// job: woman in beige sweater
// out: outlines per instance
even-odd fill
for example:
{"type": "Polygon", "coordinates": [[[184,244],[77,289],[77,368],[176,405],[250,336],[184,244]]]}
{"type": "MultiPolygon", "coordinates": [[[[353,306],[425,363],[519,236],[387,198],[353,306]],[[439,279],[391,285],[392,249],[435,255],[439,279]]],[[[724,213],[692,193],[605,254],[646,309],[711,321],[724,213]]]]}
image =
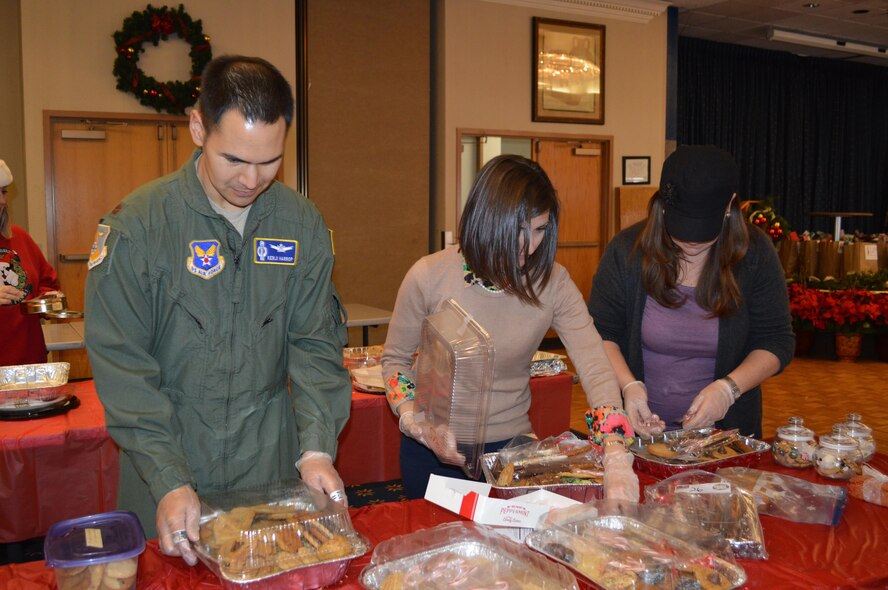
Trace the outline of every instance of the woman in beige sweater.
{"type": "MultiPolygon", "coordinates": [[[[401,283],[382,358],[387,399],[393,411],[401,417],[401,471],[408,497],[423,497],[430,473],[459,478],[465,477],[459,468],[441,463],[413,419],[415,379],[412,363],[420,342],[422,319],[440,310],[443,303],[454,298],[489,334],[496,354],[484,453],[497,451],[516,435],[532,432],[528,416],[530,402],[529,367],[534,354],[548,329],[554,327],[574,363],[591,407],[607,405],[622,409],[620,390],[586,306],[565,268],[555,262],[559,206],[555,190],[541,166],[521,156],[501,155],[483,167],[472,188],[459,227],[459,247],[451,247],[418,260],[401,283]]],[[[620,443],[619,453],[626,455],[624,446],[620,443]]]]}

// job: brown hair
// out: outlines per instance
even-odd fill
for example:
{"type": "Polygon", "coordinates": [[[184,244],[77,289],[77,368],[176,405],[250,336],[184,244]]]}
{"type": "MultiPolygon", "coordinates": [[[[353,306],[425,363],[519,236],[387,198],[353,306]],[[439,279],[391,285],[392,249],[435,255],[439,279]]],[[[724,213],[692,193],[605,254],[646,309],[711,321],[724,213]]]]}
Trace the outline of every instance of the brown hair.
{"type": "Polygon", "coordinates": [[[544,170],[536,162],[517,155],[500,155],[488,162],[480,171],[471,189],[459,225],[459,244],[467,264],[476,277],[488,281],[524,302],[539,306],[540,302],[533,285],[539,281],[539,290],[544,289],[550,278],[554,262],[557,243],[559,204],[554,187],[544,170]],[[532,255],[527,254],[531,242],[530,225],[531,219],[547,212],[550,217],[543,240],[532,255]],[[524,237],[525,263],[522,268],[519,264],[519,235],[523,232],[524,237]]]}
{"type": "MultiPolygon", "coordinates": [[[[736,313],[742,302],[742,295],[734,274],[734,266],[740,262],[746,254],[749,243],[749,232],[748,223],[742,215],[736,198],[730,205],[729,214],[725,215],[720,233],[708,254],[696,288],[695,300],[701,308],[720,318],[736,313]]],[[[647,294],[663,306],[669,308],[681,307],[685,300],[677,290],[682,252],[665,229],[663,200],[658,190],[651,199],[645,224],[636,239],[633,250],[641,255],[642,263],[642,283],[647,294]]]]}

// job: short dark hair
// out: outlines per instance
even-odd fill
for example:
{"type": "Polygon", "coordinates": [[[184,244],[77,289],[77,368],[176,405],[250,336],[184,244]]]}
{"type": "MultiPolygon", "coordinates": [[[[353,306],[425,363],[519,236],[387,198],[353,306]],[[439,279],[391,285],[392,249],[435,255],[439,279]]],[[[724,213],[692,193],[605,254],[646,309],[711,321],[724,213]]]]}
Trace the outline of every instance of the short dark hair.
{"type": "Polygon", "coordinates": [[[279,70],[265,59],[238,55],[224,55],[214,59],[207,64],[202,74],[201,91],[197,108],[201,113],[204,126],[208,132],[218,124],[224,114],[232,109],[236,109],[247,121],[273,124],[283,117],[288,130],[293,119],[294,101],[291,87],[279,70]]]}
{"type": "Polygon", "coordinates": [[[471,189],[459,225],[459,238],[460,248],[472,272],[479,278],[490,282],[527,303],[540,305],[536,289],[542,290],[548,284],[554,264],[557,242],[559,203],[555,189],[546,173],[538,163],[517,155],[501,155],[490,160],[479,172],[471,189]],[[532,255],[526,255],[531,241],[530,224],[531,219],[547,212],[550,216],[544,239],[532,255]],[[524,234],[525,262],[523,267],[519,266],[519,234],[524,234]]]}

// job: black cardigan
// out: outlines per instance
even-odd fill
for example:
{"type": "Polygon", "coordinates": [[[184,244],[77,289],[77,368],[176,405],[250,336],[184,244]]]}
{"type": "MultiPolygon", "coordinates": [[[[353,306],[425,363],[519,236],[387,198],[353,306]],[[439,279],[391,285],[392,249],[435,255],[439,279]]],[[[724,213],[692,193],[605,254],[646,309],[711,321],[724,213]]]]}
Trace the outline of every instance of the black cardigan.
{"type": "MultiPolygon", "coordinates": [[[[738,366],[753,349],[768,350],[780,360],[780,372],[793,358],[794,342],[785,278],[776,251],[769,238],[757,228],[750,227],[750,244],[747,252],[734,271],[742,294],[742,303],[738,313],[720,319],[714,380],[726,375],[738,366]]],[[[641,283],[641,256],[631,250],[644,221],[619,233],[607,246],[594,277],[588,308],[603,339],[617,343],[635,379],[644,380],[644,371],[641,338],[641,324],[647,295],[641,283]]],[[[741,434],[762,438],[762,410],[761,389],[760,385],[742,395],[729,410],[725,418],[715,425],[720,428],[739,428],[741,434]]]]}

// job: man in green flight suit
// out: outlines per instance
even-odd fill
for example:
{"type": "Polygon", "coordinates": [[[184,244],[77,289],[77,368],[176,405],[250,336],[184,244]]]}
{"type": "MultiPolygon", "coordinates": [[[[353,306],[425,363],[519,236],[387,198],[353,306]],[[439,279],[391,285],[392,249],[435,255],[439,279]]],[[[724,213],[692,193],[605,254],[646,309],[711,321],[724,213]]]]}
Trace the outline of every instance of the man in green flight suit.
{"type": "Polygon", "coordinates": [[[225,55],[209,62],[203,74],[200,102],[190,114],[189,128],[198,150],[179,171],[138,188],[100,221],[90,257],[86,294],[86,341],[97,390],[105,409],[109,432],[122,450],[119,508],[136,511],[149,537],[157,535],[163,552],[197,562],[190,544],[198,540],[199,494],[229,490],[299,476],[309,485],[344,503],[343,484],[333,466],[338,436],[349,417],[352,385],[342,363],[342,347],[348,342],[342,308],[331,280],[333,264],[332,236],[316,208],[306,198],[274,180],[284,156],[285,137],[292,120],[294,104],[291,88],[279,71],[263,59],[225,55]]]}

